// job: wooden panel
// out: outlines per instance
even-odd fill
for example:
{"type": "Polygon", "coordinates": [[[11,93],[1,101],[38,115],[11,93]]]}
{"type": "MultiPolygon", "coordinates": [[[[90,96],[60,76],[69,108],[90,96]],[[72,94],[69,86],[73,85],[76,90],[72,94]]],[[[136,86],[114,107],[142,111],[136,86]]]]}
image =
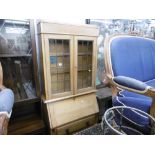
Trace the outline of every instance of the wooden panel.
{"type": "Polygon", "coordinates": [[[47,75],[46,64],[46,53],[44,40],[44,38],[45,40],[44,35],[40,35],[38,36],[39,38],[39,46],[40,46],[39,48],[40,52],[39,50],[40,56],[41,70],[41,78],[42,78],[41,80],[42,84],[43,94],[45,98],[49,98],[48,89],[47,81],[48,83],[47,79],[47,75]]]}
{"type": "Polygon", "coordinates": [[[95,93],[91,93],[93,94],[90,94],[73,98],[68,99],[61,101],[52,103],[48,103],[47,106],[50,123],[51,128],[54,128],[62,125],[79,119],[93,114],[98,113],[98,107],[96,99],[96,97],[95,93]]]}
{"type": "Polygon", "coordinates": [[[40,90],[39,77],[37,76],[38,74],[38,68],[37,61],[38,63],[37,58],[36,44],[35,33],[34,20],[30,20],[30,29],[31,35],[32,49],[33,63],[34,76],[36,89],[37,96],[40,96],[40,90]]]}
{"type": "Polygon", "coordinates": [[[96,89],[92,90],[93,89],[89,90],[88,90],[84,92],[73,95],[69,95],[68,93],[68,97],[66,93],[66,96],[61,97],[57,98],[49,99],[50,100],[45,100],[44,96],[43,95],[42,99],[45,104],[50,103],[51,103],[63,100],[76,97],[81,96],[88,94],[94,93],[98,91],[96,89]]]}
{"type": "Polygon", "coordinates": [[[74,35],[78,35],[93,36],[98,36],[99,34],[99,30],[96,26],[92,25],[79,25],[81,26],[75,25],[64,24],[52,23],[44,22],[40,22],[38,26],[39,33],[57,34],[61,34],[74,35]]]}
{"type": "Polygon", "coordinates": [[[31,117],[23,120],[15,121],[11,123],[9,123],[8,132],[9,135],[19,135],[34,134],[45,134],[45,125],[43,121],[40,117],[34,115],[34,116],[31,117]]]}
{"type": "Polygon", "coordinates": [[[96,89],[96,74],[97,70],[96,72],[97,68],[97,55],[98,51],[97,42],[97,38],[94,39],[93,53],[93,58],[92,62],[93,60],[92,65],[93,68],[91,69],[93,69],[92,82],[94,88],[96,89]]]}

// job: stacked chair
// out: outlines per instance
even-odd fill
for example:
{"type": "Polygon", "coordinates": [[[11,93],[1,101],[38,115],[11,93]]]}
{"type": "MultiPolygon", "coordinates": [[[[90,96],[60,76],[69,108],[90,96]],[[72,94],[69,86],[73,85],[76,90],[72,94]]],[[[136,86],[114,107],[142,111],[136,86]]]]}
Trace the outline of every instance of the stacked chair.
{"type": "MultiPolygon", "coordinates": [[[[112,98],[113,106],[122,106],[135,108],[140,110],[154,117],[155,117],[155,40],[138,36],[126,35],[114,35],[106,38],[105,43],[104,56],[106,76],[108,83],[112,89],[112,98]]],[[[125,121],[133,126],[133,128],[137,128],[145,134],[150,134],[151,127],[150,124],[150,120],[147,116],[143,116],[140,112],[136,112],[131,110],[125,110],[123,116],[125,121]]]]}
{"type": "Polygon", "coordinates": [[[11,89],[9,89],[4,86],[3,85],[3,73],[1,63],[0,65],[0,135],[5,135],[7,134],[8,124],[11,114],[14,102],[14,95],[11,89]]]}

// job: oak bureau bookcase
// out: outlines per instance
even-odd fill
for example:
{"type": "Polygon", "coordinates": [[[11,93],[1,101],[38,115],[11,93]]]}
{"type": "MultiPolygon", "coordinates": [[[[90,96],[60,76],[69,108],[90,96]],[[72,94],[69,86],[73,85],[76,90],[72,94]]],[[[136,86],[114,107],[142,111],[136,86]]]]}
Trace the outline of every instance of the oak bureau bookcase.
{"type": "Polygon", "coordinates": [[[96,79],[97,49],[97,37],[99,32],[98,28],[94,26],[86,25],[81,26],[75,25],[52,23],[45,21],[41,21],[37,23],[39,40],[40,48],[40,54],[42,69],[42,74],[43,92],[42,99],[46,108],[48,116],[50,131],[53,134],[63,134],[75,132],[75,131],[97,122],[98,107],[97,104],[95,92],[96,92],[96,87],[95,83],[96,79]]]}

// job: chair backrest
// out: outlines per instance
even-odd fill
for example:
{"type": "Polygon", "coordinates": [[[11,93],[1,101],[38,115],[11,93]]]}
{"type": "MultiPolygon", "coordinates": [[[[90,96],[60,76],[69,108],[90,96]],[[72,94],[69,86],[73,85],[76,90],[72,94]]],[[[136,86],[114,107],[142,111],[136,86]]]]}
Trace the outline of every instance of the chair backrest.
{"type": "Polygon", "coordinates": [[[151,39],[141,37],[120,35],[121,36],[114,36],[110,38],[105,41],[105,64],[106,68],[111,75],[112,73],[112,76],[119,76],[119,75],[131,77],[141,81],[147,81],[155,78],[155,41],[151,39]]]}

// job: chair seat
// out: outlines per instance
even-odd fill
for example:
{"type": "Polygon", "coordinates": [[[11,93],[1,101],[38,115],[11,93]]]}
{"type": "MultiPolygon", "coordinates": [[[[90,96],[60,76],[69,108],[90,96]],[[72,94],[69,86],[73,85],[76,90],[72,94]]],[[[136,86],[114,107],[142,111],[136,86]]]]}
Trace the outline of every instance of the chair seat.
{"type": "MultiPolygon", "coordinates": [[[[119,96],[116,96],[113,100],[113,106],[127,106],[136,108],[141,110],[147,113],[151,112],[150,111],[150,108],[152,104],[152,99],[153,98],[149,97],[135,93],[131,92],[124,90],[126,91],[120,91],[118,95],[119,96]]],[[[141,114],[134,113],[134,111],[131,115],[131,111],[129,114],[126,110],[125,115],[125,117],[129,119],[129,121],[130,121],[140,126],[144,126],[149,125],[149,119],[146,117],[142,117],[141,114]]],[[[155,87],[155,79],[151,80],[146,82],[149,86],[155,87]]]]}
{"type": "MultiPolygon", "coordinates": [[[[142,95],[135,93],[127,91],[120,91],[118,96],[121,97],[128,97],[128,100],[133,100],[132,104],[134,107],[139,109],[145,112],[149,113],[151,105],[152,105],[152,98],[144,95],[142,95]],[[142,102],[138,104],[134,103],[134,100],[138,102],[142,102]]],[[[150,86],[153,87],[155,87],[155,79],[151,79],[153,80],[150,80],[146,82],[145,83],[150,86]]]]}

